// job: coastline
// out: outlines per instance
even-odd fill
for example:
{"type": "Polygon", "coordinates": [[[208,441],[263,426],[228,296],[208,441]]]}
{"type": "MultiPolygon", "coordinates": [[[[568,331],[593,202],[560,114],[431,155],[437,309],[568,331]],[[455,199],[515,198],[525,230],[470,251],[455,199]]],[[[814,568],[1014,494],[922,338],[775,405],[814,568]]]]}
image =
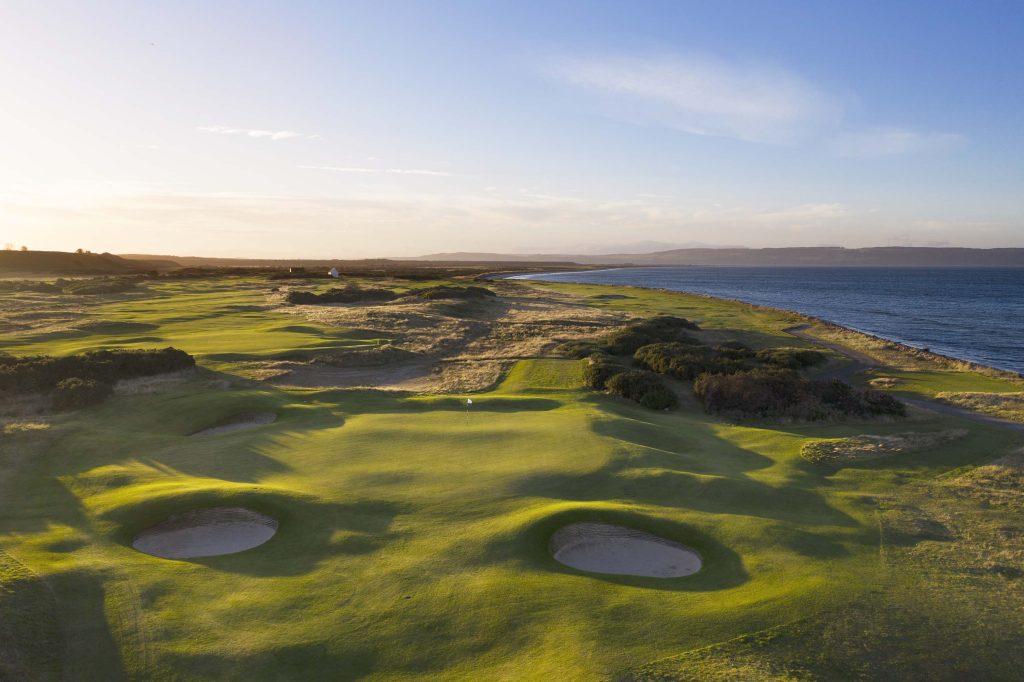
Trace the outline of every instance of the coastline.
{"type": "MultiPolygon", "coordinates": [[[[966,359],[939,353],[912,345],[906,341],[859,329],[823,318],[793,310],[755,303],[736,298],[717,296],[700,292],[683,291],[661,287],[648,287],[632,284],[584,283],[588,286],[618,287],[692,296],[742,305],[757,310],[794,316],[804,323],[816,325],[842,333],[855,335],[875,343],[883,344],[890,349],[910,356],[918,360],[930,361],[943,366],[947,369],[967,370],[999,378],[1019,381],[1024,380],[1024,373],[1017,372],[992,366],[966,359]]],[[[573,282],[562,282],[540,279],[546,274],[562,274],[566,271],[548,271],[543,273],[523,273],[519,275],[502,276],[501,279],[512,279],[520,281],[536,281],[552,283],[580,284],[573,282]]],[[[604,268],[589,272],[596,272],[628,269],[635,266],[604,268]]]]}

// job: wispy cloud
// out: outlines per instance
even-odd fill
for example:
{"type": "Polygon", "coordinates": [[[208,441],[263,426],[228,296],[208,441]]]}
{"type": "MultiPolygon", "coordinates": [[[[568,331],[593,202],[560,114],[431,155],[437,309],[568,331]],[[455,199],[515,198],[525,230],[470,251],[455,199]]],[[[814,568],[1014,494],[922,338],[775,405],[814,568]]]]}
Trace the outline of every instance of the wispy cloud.
{"type": "Polygon", "coordinates": [[[923,133],[905,129],[893,128],[875,128],[866,131],[841,134],[836,142],[836,151],[842,156],[848,157],[869,158],[902,155],[927,152],[946,151],[960,146],[966,142],[962,135],[950,133],[923,133]]]}
{"type": "Polygon", "coordinates": [[[447,177],[455,175],[448,172],[442,171],[418,169],[394,168],[378,168],[356,167],[328,166],[301,165],[297,167],[303,169],[329,171],[347,173],[372,174],[388,174],[411,175],[440,176],[447,177]]]}
{"type": "Polygon", "coordinates": [[[556,77],[591,92],[628,98],[628,108],[620,108],[618,113],[628,118],[666,125],[692,134],[729,137],[748,141],[778,143],[789,142],[813,129],[837,124],[844,110],[844,98],[819,88],[798,75],[780,67],[755,63],[733,63],[707,56],[660,55],[651,57],[615,56],[564,58],[556,60],[550,70],[556,77]]]}
{"type": "Polygon", "coordinates": [[[197,129],[203,132],[215,133],[229,135],[240,135],[255,138],[269,139],[275,141],[289,139],[321,139],[320,135],[300,133],[295,131],[287,130],[271,130],[236,128],[216,125],[214,126],[199,126],[197,129]]]}

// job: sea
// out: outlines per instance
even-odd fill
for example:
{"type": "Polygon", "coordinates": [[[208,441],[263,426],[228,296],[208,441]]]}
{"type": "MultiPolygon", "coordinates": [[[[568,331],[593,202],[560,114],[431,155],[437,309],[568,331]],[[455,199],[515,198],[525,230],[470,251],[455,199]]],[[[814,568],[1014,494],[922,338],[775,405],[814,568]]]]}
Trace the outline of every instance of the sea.
{"type": "Polygon", "coordinates": [[[1024,374],[1024,268],[770,267],[635,267],[588,271],[519,275],[515,278],[578,283],[625,285],[704,294],[799,312],[864,332],[952,357],[1024,374]]]}

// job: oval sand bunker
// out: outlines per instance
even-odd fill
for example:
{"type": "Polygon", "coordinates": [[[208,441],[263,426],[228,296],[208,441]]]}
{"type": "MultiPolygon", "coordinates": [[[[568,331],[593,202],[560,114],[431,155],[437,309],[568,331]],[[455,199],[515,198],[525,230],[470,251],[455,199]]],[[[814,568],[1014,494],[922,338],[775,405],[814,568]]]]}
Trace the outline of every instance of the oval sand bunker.
{"type": "Polygon", "coordinates": [[[702,560],[697,552],[683,545],[640,530],[609,524],[580,522],[563,527],[552,536],[550,546],[554,558],[562,564],[584,571],[598,573],[663,578],[683,577],[697,572],[702,567],[702,560]]]}
{"type": "Polygon", "coordinates": [[[245,413],[235,415],[218,423],[190,434],[190,436],[205,436],[229,433],[272,423],[277,419],[276,413],[245,413]]]}
{"type": "Polygon", "coordinates": [[[242,507],[217,507],[185,512],[173,515],[159,524],[143,531],[137,535],[132,544],[136,550],[154,556],[170,559],[181,559],[232,554],[256,547],[268,541],[277,531],[278,523],[275,519],[242,507]]]}

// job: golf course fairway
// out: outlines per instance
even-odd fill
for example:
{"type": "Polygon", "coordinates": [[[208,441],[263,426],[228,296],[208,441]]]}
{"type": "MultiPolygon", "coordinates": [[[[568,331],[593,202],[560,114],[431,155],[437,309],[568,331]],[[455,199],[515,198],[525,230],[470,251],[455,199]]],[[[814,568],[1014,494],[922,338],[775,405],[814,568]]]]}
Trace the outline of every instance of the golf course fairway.
{"type": "MultiPolygon", "coordinates": [[[[1004,505],[963,489],[975,468],[1012,455],[1023,444],[1020,432],[918,409],[904,420],[793,423],[733,422],[706,414],[681,382],[679,408],[657,411],[583,386],[583,361],[560,356],[549,348],[504,359],[498,382],[470,393],[288,384],[261,365],[380,347],[390,339],[378,329],[337,326],[292,312],[256,277],[149,282],[141,294],[91,297],[86,319],[138,324],[18,330],[4,335],[0,350],[11,353],[64,355],[98,348],[178,348],[196,356],[197,370],[118,393],[98,406],[71,412],[5,417],[0,452],[0,678],[35,680],[332,680],[881,679],[907,669],[953,679],[966,668],[978,679],[1011,679],[1022,662],[1021,647],[1005,650],[1022,629],[1024,526],[1012,489],[1004,505]],[[569,524],[607,524],[642,531],[696,552],[700,569],[682,577],[649,577],[582,571],[555,560],[550,538],[569,524]],[[159,558],[132,548],[138,535],[175,515],[212,508],[246,509],[277,522],[271,538],[242,552],[180,559],[159,558]],[[801,446],[816,439],[962,429],[967,435],[935,447],[838,467],[812,464],[801,456],[801,446]],[[263,415],[248,427],[191,436],[239,415],[263,415]]],[[[666,313],[698,321],[708,338],[739,340],[754,346],[809,346],[783,331],[804,319],[789,313],[683,294],[597,286],[505,283],[494,287],[503,296],[522,290],[588,311],[631,319],[666,313]]],[[[1013,380],[955,368],[931,368],[916,382],[914,369],[892,367],[893,395],[926,399],[949,382],[958,390],[1022,390],[1013,380]]],[[[830,353],[830,368],[849,360],[830,353]]]]}

